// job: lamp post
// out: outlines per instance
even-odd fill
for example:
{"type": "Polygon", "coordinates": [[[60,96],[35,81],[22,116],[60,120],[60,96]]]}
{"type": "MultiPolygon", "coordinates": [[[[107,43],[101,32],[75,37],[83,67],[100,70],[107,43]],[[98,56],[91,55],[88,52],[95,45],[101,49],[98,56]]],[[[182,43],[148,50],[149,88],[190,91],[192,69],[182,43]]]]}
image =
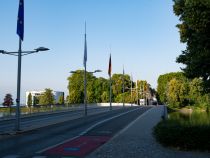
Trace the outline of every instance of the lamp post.
{"type": "Polygon", "coordinates": [[[49,49],[44,47],[40,47],[35,49],[31,51],[22,51],[21,48],[21,42],[19,42],[19,48],[18,52],[9,52],[4,50],[0,50],[0,53],[3,54],[9,55],[18,56],[18,66],[17,83],[17,90],[16,107],[16,120],[15,129],[16,131],[20,131],[20,97],[21,81],[21,57],[27,55],[40,52],[41,51],[48,51],[49,49]]]}
{"type": "MultiPolygon", "coordinates": [[[[92,73],[103,72],[100,70],[96,70],[92,72],[87,72],[85,69],[84,74],[84,116],[87,116],[87,82],[86,73],[91,73],[94,74],[92,73]]],[[[76,71],[70,71],[70,73],[79,73],[76,71]]]]}

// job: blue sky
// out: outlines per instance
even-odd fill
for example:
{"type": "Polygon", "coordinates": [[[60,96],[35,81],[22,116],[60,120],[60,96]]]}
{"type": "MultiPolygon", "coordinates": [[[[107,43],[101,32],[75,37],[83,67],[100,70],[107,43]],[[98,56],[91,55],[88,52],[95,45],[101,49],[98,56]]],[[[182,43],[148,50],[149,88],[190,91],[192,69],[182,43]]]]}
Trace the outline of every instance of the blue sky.
{"type": "MultiPolygon", "coordinates": [[[[127,74],[133,74],[134,80],[138,79],[147,80],[155,89],[157,85],[157,79],[159,75],[170,72],[179,71],[182,65],[175,63],[177,57],[186,46],[180,43],[178,29],[174,26],[179,23],[178,18],[173,13],[172,4],[172,0],[167,1],[165,0],[25,0],[25,30],[23,45],[23,50],[32,50],[40,46],[50,47],[50,51],[23,57],[22,62],[22,73],[21,100],[24,101],[26,90],[41,90],[45,88],[67,92],[68,78],[70,70],[83,69],[84,31],[84,23],[87,22],[87,45],[88,53],[87,68],[90,72],[96,69],[101,69],[103,72],[96,75],[108,78],[107,72],[110,49],[111,45],[112,61],[112,73],[122,73],[123,64],[127,74]]],[[[14,51],[18,50],[18,37],[16,33],[17,13],[19,0],[1,0],[0,8],[1,12],[0,17],[1,21],[0,30],[0,49],[10,51],[14,51]]],[[[16,98],[17,62],[17,57],[9,56],[0,54],[0,69],[1,73],[0,82],[0,101],[1,103],[6,93],[12,93],[14,99],[16,98]]]]}

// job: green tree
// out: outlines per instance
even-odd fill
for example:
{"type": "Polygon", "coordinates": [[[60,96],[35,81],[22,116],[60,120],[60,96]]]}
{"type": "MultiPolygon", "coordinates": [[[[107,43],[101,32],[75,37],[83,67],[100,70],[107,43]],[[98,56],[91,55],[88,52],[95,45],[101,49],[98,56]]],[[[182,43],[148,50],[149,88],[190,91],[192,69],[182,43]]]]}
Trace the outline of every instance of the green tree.
{"type": "Polygon", "coordinates": [[[10,114],[11,112],[11,107],[13,104],[13,99],[11,94],[6,94],[4,100],[3,105],[9,107],[10,109],[10,114]]]}
{"type": "MultiPolygon", "coordinates": [[[[113,74],[112,79],[112,84],[113,98],[115,102],[117,102],[120,100],[117,98],[119,98],[118,94],[119,96],[123,91],[123,77],[124,79],[125,92],[131,91],[130,90],[131,86],[130,82],[131,84],[130,76],[126,74],[125,75],[121,74],[113,74]]],[[[120,101],[121,103],[122,101],[122,100],[120,101]]]]}
{"type": "MultiPolygon", "coordinates": [[[[69,84],[68,82],[69,98],[69,103],[73,104],[76,103],[83,103],[84,101],[84,70],[78,70],[69,77],[68,78],[69,84]]],[[[88,103],[91,103],[95,101],[94,94],[94,90],[93,86],[94,84],[94,80],[97,78],[91,73],[87,72],[86,76],[87,80],[87,99],[88,103]]]]}
{"type": "Polygon", "coordinates": [[[182,80],[174,78],[170,80],[167,87],[167,102],[170,107],[175,108],[180,108],[185,106],[188,105],[188,95],[189,91],[188,86],[189,86],[187,80],[182,80]]]}
{"type": "Polygon", "coordinates": [[[59,96],[58,100],[58,104],[61,105],[65,104],[64,103],[64,96],[62,95],[60,96],[59,96]]]}
{"type": "Polygon", "coordinates": [[[190,103],[193,104],[199,104],[200,101],[202,97],[203,89],[203,84],[202,80],[198,78],[195,78],[190,82],[189,87],[189,95],[190,103]]]}
{"type": "Polygon", "coordinates": [[[205,84],[206,90],[210,88],[210,32],[210,0],[174,0],[174,5],[173,7],[175,15],[179,16],[181,23],[177,25],[178,29],[179,29],[181,42],[186,43],[187,47],[177,59],[177,62],[185,65],[183,70],[187,77],[192,78],[199,77],[197,78],[202,78],[205,84]]]}
{"type": "Polygon", "coordinates": [[[175,78],[176,79],[183,80],[181,79],[186,79],[186,78],[182,72],[173,72],[165,74],[159,76],[158,81],[157,92],[160,100],[158,101],[162,103],[167,103],[167,88],[168,84],[171,80],[175,78]]]}
{"type": "Polygon", "coordinates": [[[54,102],[54,97],[51,89],[47,88],[46,88],[44,93],[40,96],[39,104],[42,105],[52,105],[54,102]]]}
{"type": "Polygon", "coordinates": [[[34,106],[38,105],[40,100],[40,96],[33,96],[33,106],[34,106]]]}
{"type": "Polygon", "coordinates": [[[27,106],[30,107],[32,106],[32,97],[31,93],[29,93],[27,101],[27,106]]]}
{"type": "Polygon", "coordinates": [[[29,93],[27,103],[28,108],[29,106],[30,114],[31,112],[32,101],[32,97],[31,93],[29,93]]]}
{"type": "Polygon", "coordinates": [[[94,85],[95,98],[95,102],[99,103],[102,102],[108,102],[109,100],[109,81],[106,79],[101,77],[96,79],[95,80],[94,84],[93,87],[94,85]]]}

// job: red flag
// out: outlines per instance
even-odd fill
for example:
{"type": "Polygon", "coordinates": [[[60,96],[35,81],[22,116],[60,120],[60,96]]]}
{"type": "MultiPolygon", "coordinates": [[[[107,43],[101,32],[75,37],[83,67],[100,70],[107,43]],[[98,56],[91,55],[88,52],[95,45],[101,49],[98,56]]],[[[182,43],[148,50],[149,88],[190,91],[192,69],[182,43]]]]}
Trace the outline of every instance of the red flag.
{"type": "Polygon", "coordinates": [[[109,64],[108,73],[110,77],[111,75],[112,68],[111,61],[111,53],[110,56],[109,60],[109,64]]]}

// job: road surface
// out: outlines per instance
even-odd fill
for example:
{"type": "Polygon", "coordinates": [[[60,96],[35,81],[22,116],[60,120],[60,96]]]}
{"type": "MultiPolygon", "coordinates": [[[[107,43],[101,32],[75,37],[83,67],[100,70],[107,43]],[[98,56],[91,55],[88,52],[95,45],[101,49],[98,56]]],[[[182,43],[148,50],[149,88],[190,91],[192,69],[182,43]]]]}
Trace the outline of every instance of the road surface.
{"type": "Polygon", "coordinates": [[[80,118],[55,124],[40,128],[16,135],[7,137],[0,139],[0,157],[7,158],[10,156],[22,158],[31,157],[41,156],[46,157],[54,157],[73,156],[84,157],[101,145],[106,142],[118,132],[135,119],[140,115],[152,107],[126,107],[116,110],[114,110],[84,117],[80,117],[80,118]]]}

